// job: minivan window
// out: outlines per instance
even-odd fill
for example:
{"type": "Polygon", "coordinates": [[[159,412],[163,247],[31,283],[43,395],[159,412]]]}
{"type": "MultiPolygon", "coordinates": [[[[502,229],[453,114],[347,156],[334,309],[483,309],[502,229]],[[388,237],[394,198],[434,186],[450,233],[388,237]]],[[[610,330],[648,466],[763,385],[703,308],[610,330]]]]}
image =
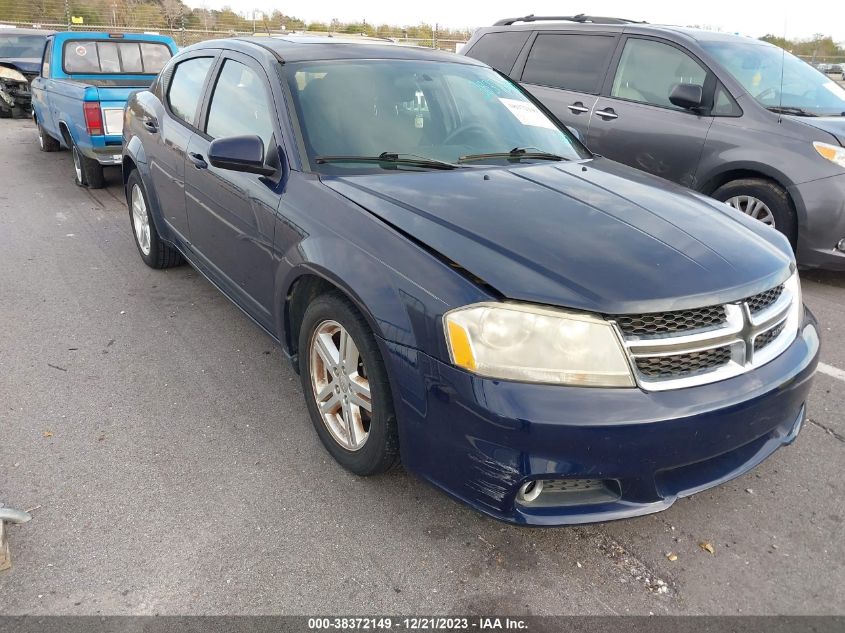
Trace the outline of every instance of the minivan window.
{"type": "Polygon", "coordinates": [[[352,161],[317,162],[316,157],[378,157],[384,153],[406,155],[451,163],[473,156],[473,163],[509,164],[508,153],[515,149],[548,153],[566,160],[586,158],[591,155],[568,131],[547,115],[512,81],[487,67],[451,62],[404,60],[333,61],[286,63],[284,67],[310,160],[322,171],[345,172],[352,170],[379,171],[381,165],[352,161]],[[478,159],[477,154],[505,153],[501,156],[478,159]]]}
{"type": "Polygon", "coordinates": [[[206,128],[207,134],[213,138],[243,135],[258,135],[264,143],[265,151],[269,148],[273,134],[273,126],[271,118],[272,109],[268,101],[265,83],[254,70],[243,64],[231,59],[227,59],[217,81],[211,101],[206,128]]]}
{"type": "Polygon", "coordinates": [[[530,35],[530,31],[509,31],[489,33],[483,35],[467,54],[472,57],[481,61],[506,74],[510,73],[519,53],[530,35]]]}
{"type": "Polygon", "coordinates": [[[173,113],[188,124],[195,126],[197,109],[202,96],[202,88],[214,59],[210,57],[198,57],[189,59],[176,65],[168,90],[167,101],[173,113]]]}
{"type": "Polygon", "coordinates": [[[166,44],[123,40],[117,41],[91,41],[71,40],[64,43],[64,71],[69,74],[157,74],[172,55],[170,49],[166,44]]]}
{"type": "Polygon", "coordinates": [[[845,116],[845,90],[829,78],[803,61],[775,46],[762,42],[750,40],[746,41],[704,41],[703,46],[742,86],[758,103],[770,109],[786,111],[790,114],[822,116],[845,116]]]}
{"type": "Polygon", "coordinates": [[[703,86],[707,73],[705,69],[688,55],[672,46],[657,41],[631,38],[626,42],[612,86],[611,96],[623,99],[674,109],[682,109],[672,104],[669,98],[672,90],[681,83],[703,86]]]}
{"type": "Polygon", "coordinates": [[[523,82],[587,93],[598,93],[616,41],[613,36],[552,33],[540,33],[537,38],[529,54],[522,77],[523,82]]]}

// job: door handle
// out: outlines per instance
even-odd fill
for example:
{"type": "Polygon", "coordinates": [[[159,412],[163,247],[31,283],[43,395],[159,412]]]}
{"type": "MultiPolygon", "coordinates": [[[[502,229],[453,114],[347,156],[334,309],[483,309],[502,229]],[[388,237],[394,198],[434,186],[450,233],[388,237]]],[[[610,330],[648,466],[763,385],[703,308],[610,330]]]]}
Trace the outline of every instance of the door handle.
{"type": "Polygon", "coordinates": [[[158,123],[156,119],[152,117],[145,117],[142,122],[143,127],[152,133],[156,133],[158,130],[158,123]]]}
{"type": "Polygon", "coordinates": [[[201,154],[195,153],[189,153],[188,157],[197,169],[204,169],[208,167],[208,164],[205,160],[201,154]]]}
{"type": "Polygon", "coordinates": [[[566,107],[574,114],[578,114],[582,113],[589,112],[589,108],[585,107],[582,102],[578,101],[566,107]]]}
{"type": "Polygon", "coordinates": [[[618,116],[612,108],[608,107],[603,110],[596,111],[597,115],[605,120],[610,120],[618,118],[618,116]]]}

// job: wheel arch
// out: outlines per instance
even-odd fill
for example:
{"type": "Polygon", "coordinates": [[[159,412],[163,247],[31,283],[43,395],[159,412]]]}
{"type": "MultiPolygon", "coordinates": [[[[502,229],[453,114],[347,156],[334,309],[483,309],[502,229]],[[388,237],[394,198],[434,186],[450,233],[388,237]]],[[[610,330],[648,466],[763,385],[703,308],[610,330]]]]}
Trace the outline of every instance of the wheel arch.
{"type": "Polygon", "coordinates": [[[805,211],[800,203],[799,205],[792,193],[794,183],[782,172],[770,166],[757,163],[741,163],[739,164],[728,164],[723,166],[717,171],[712,172],[705,177],[698,189],[700,193],[710,196],[717,190],[724,185],[737,180],[754,178],[768,181],[780,187],[785,193],[798,221],[798,233],[805,220],[805,211]]]}

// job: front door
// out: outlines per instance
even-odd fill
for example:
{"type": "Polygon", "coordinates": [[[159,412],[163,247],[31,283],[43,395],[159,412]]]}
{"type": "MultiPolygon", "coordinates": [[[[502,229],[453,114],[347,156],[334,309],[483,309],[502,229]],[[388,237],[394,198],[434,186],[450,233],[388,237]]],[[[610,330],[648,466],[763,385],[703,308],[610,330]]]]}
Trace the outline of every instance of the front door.
{"type": "Polygon", "coordinates": [[[695,175],[706,137],[713,120],[708,109],[704,113],[682,109],[672,104],[668,98],[676,85],[683,83],[703,86],[705,104],[711,103],[715,80],[702,64],[676,46],[652,39],[629,37],[625,43],[609,88],[595,103],[586,142],[590,149],[609,158],[689,187],[696,187],[695,175]]]}
{"type": "Polygon", "coordinates": [[[263,140],[267,164],[279,163],[275,110],[267,77],[260,65],[244,55],[229,52],[221,65],[211,94],[202,132],[194,135],[187,150],[186,175],[186,207],[191,230],[191,246],[216,282],[242,299],[241,303],[256,320],[267,328],[272,328],[272,308],[274,269],[273,243],[276,213],[281,200],[280,179],[218,168],[211,165],[208,158],[209,146],[214,139],[242,135],[257,135],[263,140]]]}

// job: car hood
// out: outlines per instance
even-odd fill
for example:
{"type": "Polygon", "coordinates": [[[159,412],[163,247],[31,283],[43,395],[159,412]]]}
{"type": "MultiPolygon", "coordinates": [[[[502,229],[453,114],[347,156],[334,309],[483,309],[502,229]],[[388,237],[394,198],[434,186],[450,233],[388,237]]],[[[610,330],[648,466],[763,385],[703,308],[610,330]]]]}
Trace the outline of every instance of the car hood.
{"type": "Polygon", "coordinates": [[[399,172],[324,178],[324,184],[487,283],[504,297],[608,314],[657,311],[688,308],[736,300],[773,287],[787,278],[793,261],[788,242],[775,231],[723,205],[659,179],[603,158],[584,162],[422,172],[399,172]]]}
{"type": "Polygon", "coordinates": [[[794,120],[798,120],[804,124],[821,130],[833,135],[840,144],[845,146],[845,116],[840,116],[836,117],[789,117],[794,120]]]}
{"type": "Polygon", "coordinates": [[[19,70],[22,74],[35,74],[39,73],[41,60],[36,58],[0,58],[0,65],[5,66],[19,70]]]}

